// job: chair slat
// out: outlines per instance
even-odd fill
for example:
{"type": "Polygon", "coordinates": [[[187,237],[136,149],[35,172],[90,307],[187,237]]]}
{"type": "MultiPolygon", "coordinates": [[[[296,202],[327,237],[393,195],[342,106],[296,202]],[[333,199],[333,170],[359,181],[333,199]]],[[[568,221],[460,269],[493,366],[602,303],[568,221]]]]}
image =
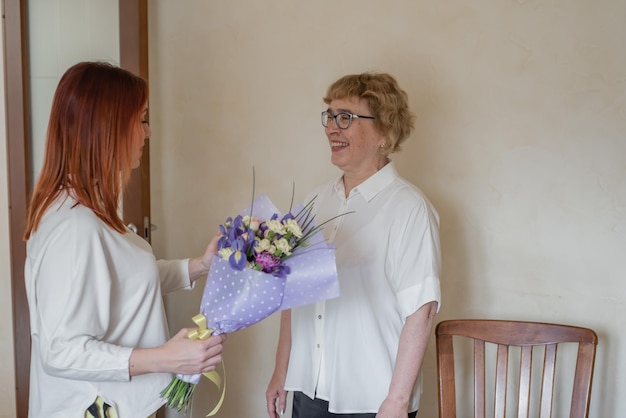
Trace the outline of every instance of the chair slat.
{"type": "Polygon", "coordinates": [[[557,344],[547,344],[545,350],[542,382],[540,409],[540,418],[551,418],[554,382],[556,367],[556,352],[557,344]]]}
{"type": "Polygon", "coordinates": [[[474,385],[475,389],[474,394],[474,418],[485,418],[486,414],[485,405],[485,342],[481,340],[475,340],[474,345],[474,385]]]}
{"type": "Polygon", "coordinates": [[[524,346],[521,350],[520,369],[519,386],[518,409],[518,418],[529,418],[530,402],[531,371],[532,367],[532,346],[524,346]]]}
{"type": "Polygon", "coordinates": [[[496,372],[495,403],[494,413],[496,418],[505,418],[506,412],[506,392],[507,386],[508,364],[508,345],[498,345],[497,351],[496,372]]]}

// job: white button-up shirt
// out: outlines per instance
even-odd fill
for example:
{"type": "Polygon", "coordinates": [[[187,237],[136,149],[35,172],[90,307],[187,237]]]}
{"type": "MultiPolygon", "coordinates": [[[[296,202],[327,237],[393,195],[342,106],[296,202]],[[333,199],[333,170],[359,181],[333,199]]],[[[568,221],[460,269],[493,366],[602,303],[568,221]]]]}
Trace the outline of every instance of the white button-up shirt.
{"type": "MultiPolygon", "coordinates": [[[[341,291],[341,297],[292,310],[292,343],[285,389],[301,391],[312,398],[317,397],[329,401],[329,411],[335,413],[376,413],[387,395],[395,363],[400,334],[406,318],[430,301],[440,302],[440,249],[438,227],[439,223],[438,214],[420,190],[399,176],[392,162],[352,190],[346,199],[342,178],[316,189],[308,197],[316,196],[314,209],[317,221],[322,222],[339,214],[353,212],[340,217],[323,228],[327,240],[336,244],[336,262],[341,291]]],[[[418,409],[421,386],[421,375],[417,380],[409,407],[410,412],[418,409]]]]}

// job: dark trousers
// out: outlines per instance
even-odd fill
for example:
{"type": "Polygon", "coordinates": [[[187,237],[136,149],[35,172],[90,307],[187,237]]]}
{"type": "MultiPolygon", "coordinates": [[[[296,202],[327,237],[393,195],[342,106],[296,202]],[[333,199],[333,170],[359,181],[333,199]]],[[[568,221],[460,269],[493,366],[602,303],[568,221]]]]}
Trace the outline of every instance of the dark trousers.
{"type": "MultiPolygon", "coordinates": [[[[313,400],[301,392],[294,392],[293,403],[292,418],[333,418],[337,417],[354,418],[375,418],[376,414],[372,413],[342,414],[336,414],[328,412],[328,402],[317,398],[313,399],[313,400]]],[[[416,418],[417,411],[408,414],[408,418],[416,418]]]]}

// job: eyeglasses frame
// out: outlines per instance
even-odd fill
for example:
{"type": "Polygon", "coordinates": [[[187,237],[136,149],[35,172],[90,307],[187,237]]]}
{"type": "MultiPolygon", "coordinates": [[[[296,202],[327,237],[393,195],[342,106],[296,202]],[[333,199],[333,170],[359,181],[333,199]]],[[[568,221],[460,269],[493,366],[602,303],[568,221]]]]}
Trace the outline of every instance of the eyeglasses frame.
{"type": "Polygon", "coordinates": [[[325,114],[329,115],[334,121],[336,126],[340,129],[344,130],[350,128],[353,118],[358,118],[366,119],[375,120],[375,117],[363,115],[353,114],[349,112],[339,112],[336,114],[334,114],[328,110],[326,110],[321,112],[321,121],[323,126],[328,128],[328,124],[325,125],[324,122],[325,114]],[[340,127],[337,121],[337,117],[341,115],[346,115],[350,116],[348,124],[345,128],[340,127]]]}

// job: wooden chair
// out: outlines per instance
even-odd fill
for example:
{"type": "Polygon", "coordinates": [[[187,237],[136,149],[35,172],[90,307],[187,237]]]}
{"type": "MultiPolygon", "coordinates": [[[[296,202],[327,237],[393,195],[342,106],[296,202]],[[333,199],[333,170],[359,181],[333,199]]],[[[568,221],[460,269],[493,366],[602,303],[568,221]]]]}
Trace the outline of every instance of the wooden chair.
{"type": "MultiPolygon", "coordinates": [[[[449,320],[440,322],[436,328],[436,342],[437,350],[439,413],[439,418],[457,418],[457,402],[455,376],[455,358],[453,346],[461,344],[459,337],[466,337],[473,341],[474,373],[473,383],[474,399],[474,418],[485,418],[486,410],[486,397],[492,400],[493,415],[497,418],[515,416],[507,410],[506,399],[517,400],[517,418],[528,418],[530,410],[538,410],[540,418],[547,418],[551,417],[555,386],[555,372],[557,368],[557,345],[561,343],[578,343],[575,367],[572,360],[573,377],[569,418],[587,418],[588,414],[597,340],[595,332],[589,329],[564,325],[530,322],[495,320],[449,320]],[[510,347],[518,347],[513,350],[519,358],[519,380],[517,385],[513,384],[509,387],[519,386],[516,394],[507,393],[507,381],[514,379],[507,378],[509,362],[510,347]],[[495,391],[486,396],[485,384],[486,352],[497,353],[491,369],[495,369],[495,391]],[[538,365],[532,359],[533,352],[538,353],[543,352],[543,365],[538,365]],[[541,379],[539,391],[536,390],[539,385],[537,378],[531,379],[531,370],[541,370],[541,379]],[[532,397],[533,403],[531,408],[531,393],[537,395],[532,397]]],[[[471,416],[469,408],[460,412],[459,417],[471,416]]],[[[559,362],[559,372],[563,363],[559,362]]]]}

